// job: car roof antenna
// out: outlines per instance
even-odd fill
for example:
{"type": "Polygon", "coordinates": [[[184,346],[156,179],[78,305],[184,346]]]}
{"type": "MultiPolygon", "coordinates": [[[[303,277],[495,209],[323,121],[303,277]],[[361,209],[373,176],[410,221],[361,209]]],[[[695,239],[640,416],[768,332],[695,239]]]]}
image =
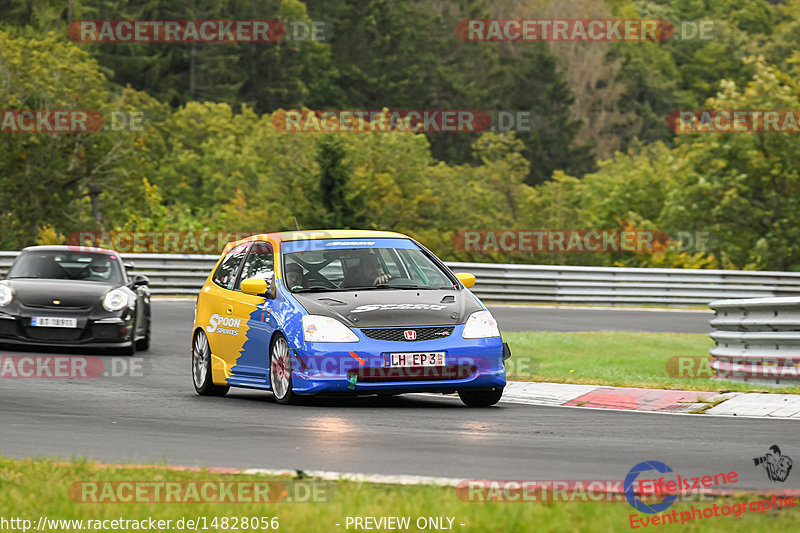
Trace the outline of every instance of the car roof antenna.
{"type": "Polygon", "coordinates": [[[296,216],[293,216],[294,221],[298,232],[300,229],[296,216]]]}

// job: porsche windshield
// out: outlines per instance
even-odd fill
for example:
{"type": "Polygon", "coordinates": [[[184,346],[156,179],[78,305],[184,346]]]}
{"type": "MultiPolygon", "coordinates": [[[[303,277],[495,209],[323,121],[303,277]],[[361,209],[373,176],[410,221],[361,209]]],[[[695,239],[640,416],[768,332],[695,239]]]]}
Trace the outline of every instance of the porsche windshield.
{"type": "Polygon", "coordinates": [[[122,284],[123,277],[116,256],[106,254],[68,251],[27,251],[21,253],[8,273],[8,279],[19,278],[50,279],[93,281],[115,284],[122,284]]]}
{"type": "Polygon", "coordinates": [[[363,289],[454,289],[455,281],[424,253],[420,249],[398,248],[338,248],[330,250],[319,250],[303,251],[284,254],[284,280],[287,287],[294,292],[315,291],[333,291],[363,289]]]}

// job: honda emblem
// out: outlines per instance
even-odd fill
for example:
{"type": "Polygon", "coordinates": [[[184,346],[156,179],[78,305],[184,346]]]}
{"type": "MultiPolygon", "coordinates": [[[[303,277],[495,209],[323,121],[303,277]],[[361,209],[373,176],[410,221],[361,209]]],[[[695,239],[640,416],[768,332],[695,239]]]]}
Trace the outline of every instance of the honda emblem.
{"type": "Polygon", "coordinates": [[[404,332],[404,336],[406,340],[415,340],[417,336],[416,331],[412,330],[405,330],[404,332]]]}

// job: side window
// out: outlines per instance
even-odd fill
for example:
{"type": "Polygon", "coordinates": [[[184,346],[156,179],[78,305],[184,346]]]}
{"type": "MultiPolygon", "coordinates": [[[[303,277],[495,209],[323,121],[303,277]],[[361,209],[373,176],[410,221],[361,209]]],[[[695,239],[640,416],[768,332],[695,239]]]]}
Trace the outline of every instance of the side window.
{"type": "Polygon", "coordinates": [[[214,283],[226,289],[233,290],[236,279],[236,275],[239,267],[245,256],[249,247],[250,243],[243,243],[230,251],[219,265],[214,273],[212,280],[214,283]]]}
{"type": "MultiPolygon", "coordinates": [[[[252,247],[243,268],[240,280],[252,278],[268,279],[274,274],[274,257],[271,245],[264,242],[255,242],[252,247]]],[[[238,291],[240,281],[235,286],[238,291]]]]}

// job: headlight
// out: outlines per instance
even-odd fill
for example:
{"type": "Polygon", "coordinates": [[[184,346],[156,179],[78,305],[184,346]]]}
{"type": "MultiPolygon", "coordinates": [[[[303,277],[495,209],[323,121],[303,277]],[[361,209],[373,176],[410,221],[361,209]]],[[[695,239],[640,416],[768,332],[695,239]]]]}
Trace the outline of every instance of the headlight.
{"type": "Polygon", "coordinates": [[[13,289],[9,286],[0,282],[0,307],[8,305],[12,301],[13,297],[13,289]]]}
{"type": "Polygon", "coordinates": [[[472,313],[469,317],[465,325],[463,332],[463,338],[477,338],[500,337],[500,332],[496,321],[489,311],[485,310],[472,313]]]}
{"type": "Polygon", "coordinates": [[[128,297],[127,293],[120,289],[115,289],[108,292],[103,299],[103,307],[110,312],[119,311],[128,305],[128,297]]]}
{"type": "Polygon", "coordinates": [[[314,315],[304,315],[302,321],[305,342],[357,342],[359,339],[352,330],[337,320],[329,317],[314,315]]]}

